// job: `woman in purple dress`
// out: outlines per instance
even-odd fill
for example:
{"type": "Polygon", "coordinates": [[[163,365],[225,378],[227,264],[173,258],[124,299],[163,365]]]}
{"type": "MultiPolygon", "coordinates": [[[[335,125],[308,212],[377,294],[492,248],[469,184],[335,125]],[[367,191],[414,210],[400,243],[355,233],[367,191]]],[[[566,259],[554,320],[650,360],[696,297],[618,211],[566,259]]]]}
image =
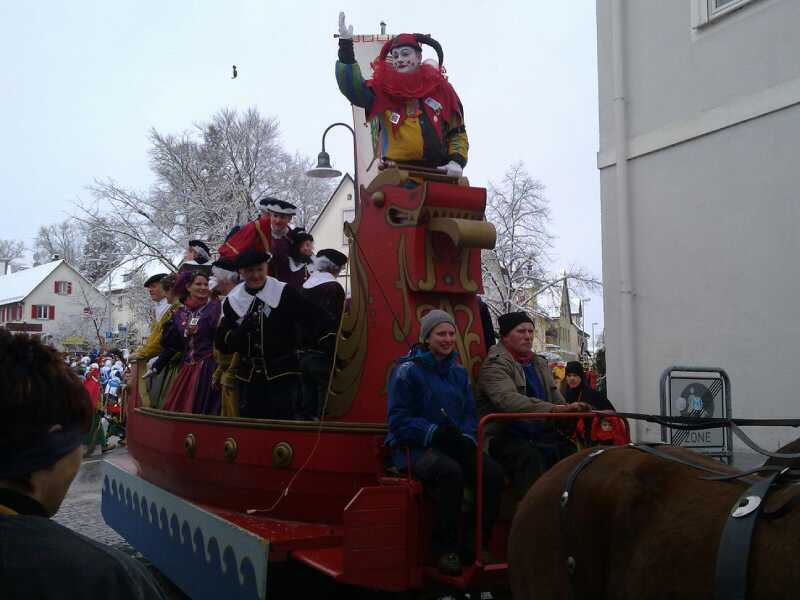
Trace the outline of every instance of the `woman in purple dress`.
{"type": "Polygon", "coordinates": [[[153,368],[158,371],[166,365],[174,354],[180,352],[182,356],[181,363],[163,406],[164,410],[216,415],[220,413],[220,394],[210,383],[217,365],[213,355],[213,342],[216,328],[220,318],[221,305],[217,299],[211,297],[206,273],[198,271],[180,273],[176,286],[182,293],[182,306],[178,308],[162,333],[162,345],[164,349],[153,368]]]}

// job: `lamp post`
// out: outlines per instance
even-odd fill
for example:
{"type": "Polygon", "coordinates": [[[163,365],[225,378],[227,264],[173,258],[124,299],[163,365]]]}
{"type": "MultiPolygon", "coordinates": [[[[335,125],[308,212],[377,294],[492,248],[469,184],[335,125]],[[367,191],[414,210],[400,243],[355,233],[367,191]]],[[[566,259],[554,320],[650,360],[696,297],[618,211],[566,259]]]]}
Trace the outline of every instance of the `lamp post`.
{"type": "Polygon", "coordinates": [[[354,186],[357,195],[358,187],[357,181],[358,181],[356,145],[355,133],[353,128],[345,123],[339,122],[330,125],[326,128],[322,136],[322,149],[318,156],[318,161],[316,167],[306,171],[306,176],[317,178],[330,178],[342,176],[342,172],[332,167],[329,154],[325,151],[325,139],[328,132],[333,128],[337,126],[341,126],[347,128],[351,133],[353,137],[354,159],[354,186]]]}
{"type": "Polygon", "coordinates": [[[593,355],[596,351],[596,345],[595,330],[595,326],[599,324],[595,322],[593,323],[592,324],[592,349],[593,355]]]}

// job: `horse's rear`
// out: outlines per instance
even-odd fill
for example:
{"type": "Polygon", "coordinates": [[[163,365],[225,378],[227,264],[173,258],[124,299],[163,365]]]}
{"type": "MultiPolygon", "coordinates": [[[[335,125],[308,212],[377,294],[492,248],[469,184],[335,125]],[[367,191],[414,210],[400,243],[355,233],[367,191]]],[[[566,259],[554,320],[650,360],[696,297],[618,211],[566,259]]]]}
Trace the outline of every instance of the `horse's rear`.
{"type": "MultiPolygon", "coordinates": [[[[597,457],[578,475],[563,513],[559,502],[567,480],[589,450],[562,461],[537,481],[518,508],[509,541],[509,563],[514,599],[556,600],[585,598],[617,600],[712,598],[714,572],[719,539],[732,507],[746,486],[739,482],[718,482],[699,479],[703,473],[693,468],[646,454],[636,449],[620,447],[597,457]],[[569,576],[570,562],[574,565],[573,575],[569,576]]],[[[761,599],[796,598],[800,581],[800,508],[774,520],[760,518],[755,531],[749,564],[748,600],[761,599]]],[[[666,448],[672,455],[725,472],[735,471],[691,451],[666,448]]],[[[796,492],[792,487],[772,493],[765,504],[767,510],[783,504],[796,492]]]]}

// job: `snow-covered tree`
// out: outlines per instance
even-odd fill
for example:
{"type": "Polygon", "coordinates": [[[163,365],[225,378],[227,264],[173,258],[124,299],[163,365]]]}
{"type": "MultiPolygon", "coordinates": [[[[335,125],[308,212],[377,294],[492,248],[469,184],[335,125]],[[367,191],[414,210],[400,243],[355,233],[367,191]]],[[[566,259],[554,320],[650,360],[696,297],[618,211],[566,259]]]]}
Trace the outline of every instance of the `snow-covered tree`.
{"type": "Polygon", "coordinates": [[[287,153],[281,144],[277,119],[262,117],[254,107],[240,114],[228,108],[215,114],[209,122],[196,124],[193,130],[179,135],[165,134],[151,130],[150,164],[156,181],[147,191],[132,190],[110,179],[95,182],[90,188],[95,201],[80,203],[78,218],[92,228],[100,228],[114,235],[117,239],[130,241],[132,255],[156,258],[168,268],[176,269],[176,258],[189,238],[203,239],[212,247],[221,244],[232,226],[245,223],[257,216],[257,200],[266,195],[287,199],[298,204],[304,222],[306,212],[314,214],[332,191],[332,183],[311,183],[300,175],[309,163],[304,157],[287,153]]]}
{"type": "Polygon", "coordinates": [[[553,236],[549,229],[550,223],[550,211],[544,185],[530,175],[521,162],[509,167],[499,184],[489,183],[486,213],[487,220],[495,225],[497,232],[496,248],[482,252],[482,262],[485,291],[484,299],[495,314],[523,310],[530,312],[540,310],[544,298],[546,307],[557,306],[561,283],[567,279],[572,289],[596,289],[599,283],[581,268],[571,267],[566,271],[556,274],[549,272],[550,259],[547,251],[552,247],[553,236]]]}
{"type": "MultiPolygon", "coordinates": [[[[9,272],[13,272],[15,269],[15,260],[23,257],[25,252],[25,243],[19,240],[0,239],[0,260],[5,259],[9,261],[9,272]]],[[[1,276],[4,271],[0,271],[1,276]]]]}
{"type": "Polygon", "coordinates": [[[85,240],[79,265],[80,272],[91,282],[96,284],[114,268],[124,260],[128,244],[122,244],[128,240],[122,239],[110,231],[104,219],[101,218],[86,227],[85,240]]]}
{"type": "Polygon", "coordinates": [[[83,232],[80,224],[73,219],[67,219],[62,222],[40,227],[34,240],[33,250],[34,264],[42,264],[50,261],[55,254],[73,265],[78,265],[81,257],[84,240],[83,232]]]}

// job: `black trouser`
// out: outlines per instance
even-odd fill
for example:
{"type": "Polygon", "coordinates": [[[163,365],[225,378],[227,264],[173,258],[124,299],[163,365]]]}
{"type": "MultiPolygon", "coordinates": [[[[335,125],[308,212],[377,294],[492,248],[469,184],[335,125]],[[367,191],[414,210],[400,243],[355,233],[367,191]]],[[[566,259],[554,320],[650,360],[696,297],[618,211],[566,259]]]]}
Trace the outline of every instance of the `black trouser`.
{"type": "Polygon", "coordinates": [[[271,419],[291,420],[296,418],[300,381],[299,376],[294,373],[282,375],[268,380],[263,372],[255,371],[250,382],[239,381],[239,408],[241,417],[271,419]]]}
{"type": "MultiPolygon", "coordinates": [[[[425,489],[433,498],[433,525],[432,548],[435,556],[459,551],[458,534],[464,488],[465,483],[475,485],[476,479],[475,457],[471,456],[462,464],[436,449],[427,449],[414,463],[412,469],[414,476],[422,482],[425,489]]],[[[499,509],[504,483],[504,476],[501,466],[487,454],[482,453],[483,463],[482,533],[483,545],[487,547],[499,509]]]]}
{"type": "Polygon", "coordinates": [[[320,419],[323,402],[327,392],[331,370],[331,357],[326,353],[318,351],[307,351],[300,356],[300,366],[302,373],[302,390],[301,415],[303,419],[320,419]]]}
{"type": "Polygon", "coordinates": [[[489,447],[489,453],[503,468],[511,481],[514,492],[518,499],[524,497],[530,487],[543,473],[562,459],[575,452],[575,447],[569,440],[550,438],[546,441],[538,442],[512,435],[501,434],[491,440],[489,447]]]}

